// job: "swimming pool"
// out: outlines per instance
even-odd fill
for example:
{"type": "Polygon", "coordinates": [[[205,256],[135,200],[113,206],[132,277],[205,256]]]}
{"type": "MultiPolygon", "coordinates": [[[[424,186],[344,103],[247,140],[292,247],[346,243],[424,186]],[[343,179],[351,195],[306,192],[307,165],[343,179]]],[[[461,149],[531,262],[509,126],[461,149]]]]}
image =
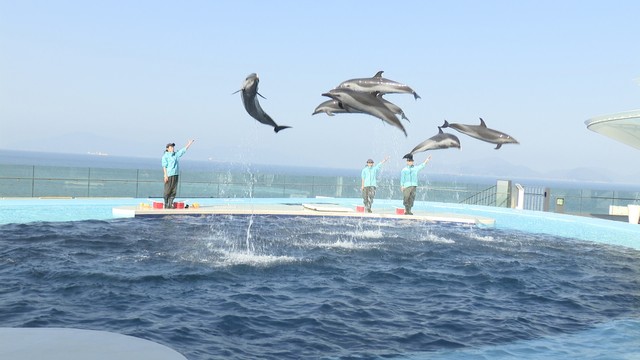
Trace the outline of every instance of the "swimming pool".
{"type": "MultiPolygon", "coordinates": [[[[0,274],[4,288],[0,294],[0,319],[5,326],[72,327],[112,331],[148,339],[171,347],[191,359],[304,358],[486,359],[537,358],[566,359],[599,358],[632,358],[639,355],[636,344],[640,338],[640,257],[637,227],[630,224],[547,213],[417,202],[416,211],[475,213],[497,219],[494,227],[373,219],[264,216],[183,216],[154,219],[112,219],[112,206],[137,205],[146,199],[2,200],[0,274]]],[[[329,199],[349,207],[360,199],[329,199]]],[[[397,205],[397,201],[379,201],[377,207],[397,205]]],[[[296,199],[243,200],[258,203],[296,199]]],[[[228,200],[210,199],[199,203],[213,204],[228,200]]]]}
{"type": "MultiPolygon", "coordinates": [[[[550,234],[615,245],[624,246],[640,250],[640,226],[626,223],[601,219],[545,212],[460,204],[418,201],[415,205],[415,210],[437,213],[467,214],[487,217],[495,219],[497,228],[512,229],[527,232],[550,234]]],[[[0,224],[46,221],[113,220],[112,208],[119,206],[135,206],[141,204],[150,204],[154,201],[161,201],[146,198],[142,199],[120,198],[75,198],[71,199],[0,199],[0,224]]],[[[220,204],[247,203],[261,204],[282,203],[301,203],[310,202],[309,198],[275,198],[245,199],[241,198],[227,199],[194,199],[203,206],[220,204]]],[[[324,201],[348,207],[361,203],[361,199],[325,198],[324,201]]],[[[400,201],[381,199],[376,201],[374,208],[392,208],[400,205],[400,201]]],[[[186,199],[182,199],[188,203],[193,201],[186,199]]]]}

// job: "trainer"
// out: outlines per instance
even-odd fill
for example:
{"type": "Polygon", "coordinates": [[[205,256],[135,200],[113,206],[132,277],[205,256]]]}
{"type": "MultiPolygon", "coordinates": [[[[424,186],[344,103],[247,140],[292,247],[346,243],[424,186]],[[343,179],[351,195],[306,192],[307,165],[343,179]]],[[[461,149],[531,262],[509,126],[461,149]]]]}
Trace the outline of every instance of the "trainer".
{"type": "Polygon", "coordinates": [[[167,209],[173,208],[173,202],[177,192],[179,169],[179,158],[183,156],[195,140],[189,140],[185,147],[176,152],[175,151],[175,143],[168,143],[162,158],[162,164],[164,175],[164,208],[167,209]]]}

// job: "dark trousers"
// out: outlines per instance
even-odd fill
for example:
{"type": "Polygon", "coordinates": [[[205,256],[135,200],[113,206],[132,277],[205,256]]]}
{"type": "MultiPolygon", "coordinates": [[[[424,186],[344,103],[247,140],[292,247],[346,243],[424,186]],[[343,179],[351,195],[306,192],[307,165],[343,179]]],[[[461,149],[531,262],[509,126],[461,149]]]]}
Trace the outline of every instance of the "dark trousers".
{"type": "Polygon", "coordinates": [[[416,186],[411,186],[403,189],[403,204],[405,208],[405,211],[410,212],[410,211],[413,206],[416,194],[416,186]]]}
{"type": "Polygon", "coordinates": [[[178,175],[168,176],[168,181],[164,185],[164,208],[172,208],[173,206],[174,199],[176,196],[177,187],[178,183],[178,175]]]}
{"type": "Polygon", "coordinates": [[[374,186],[367,186],[362,189],[362,193],[363,201],[366,211],[370,211],[376,191],[376,187],[374,186]]]}

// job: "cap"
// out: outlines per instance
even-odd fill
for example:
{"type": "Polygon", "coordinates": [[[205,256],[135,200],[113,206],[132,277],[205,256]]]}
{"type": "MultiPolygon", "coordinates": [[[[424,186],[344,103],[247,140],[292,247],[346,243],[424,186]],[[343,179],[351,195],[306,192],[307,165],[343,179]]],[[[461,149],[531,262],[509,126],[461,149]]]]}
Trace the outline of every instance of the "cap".
{"type": "Polygon", "coordinates": [[[402,158],[405,159],[408,161],[413,161],[414,159],[413,160],[413,155],[411,154],[407,154],[402,158]]]}
{"type": "Polygon", "coordinates": [[[367,162],[368,163],[372,163],[375,162],[371,159],[368,159],[367,162]]]}
{"type": "Polygon", "coordinates": [[[175,147],[175,143],[169,143],[166,145],[166,149],[167,148],[171,146],[175,147]]]}

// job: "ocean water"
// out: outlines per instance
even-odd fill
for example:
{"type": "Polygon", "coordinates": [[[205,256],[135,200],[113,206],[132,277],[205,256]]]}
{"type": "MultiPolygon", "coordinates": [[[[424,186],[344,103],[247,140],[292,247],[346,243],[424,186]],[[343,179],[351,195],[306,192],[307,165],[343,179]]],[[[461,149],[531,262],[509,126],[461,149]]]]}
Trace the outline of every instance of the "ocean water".
{"type": "Polygon", "coordinates": [[[12,223],[0,225],[0,325],[8,327],[70,327],[111,331],[156,341],[180,352],[190,359],[493,359],[539,358],[554,359],[631,359],[640,358],[640,250],[512,229],[384,219],[217,215],[213,216],[12,223]]]}

